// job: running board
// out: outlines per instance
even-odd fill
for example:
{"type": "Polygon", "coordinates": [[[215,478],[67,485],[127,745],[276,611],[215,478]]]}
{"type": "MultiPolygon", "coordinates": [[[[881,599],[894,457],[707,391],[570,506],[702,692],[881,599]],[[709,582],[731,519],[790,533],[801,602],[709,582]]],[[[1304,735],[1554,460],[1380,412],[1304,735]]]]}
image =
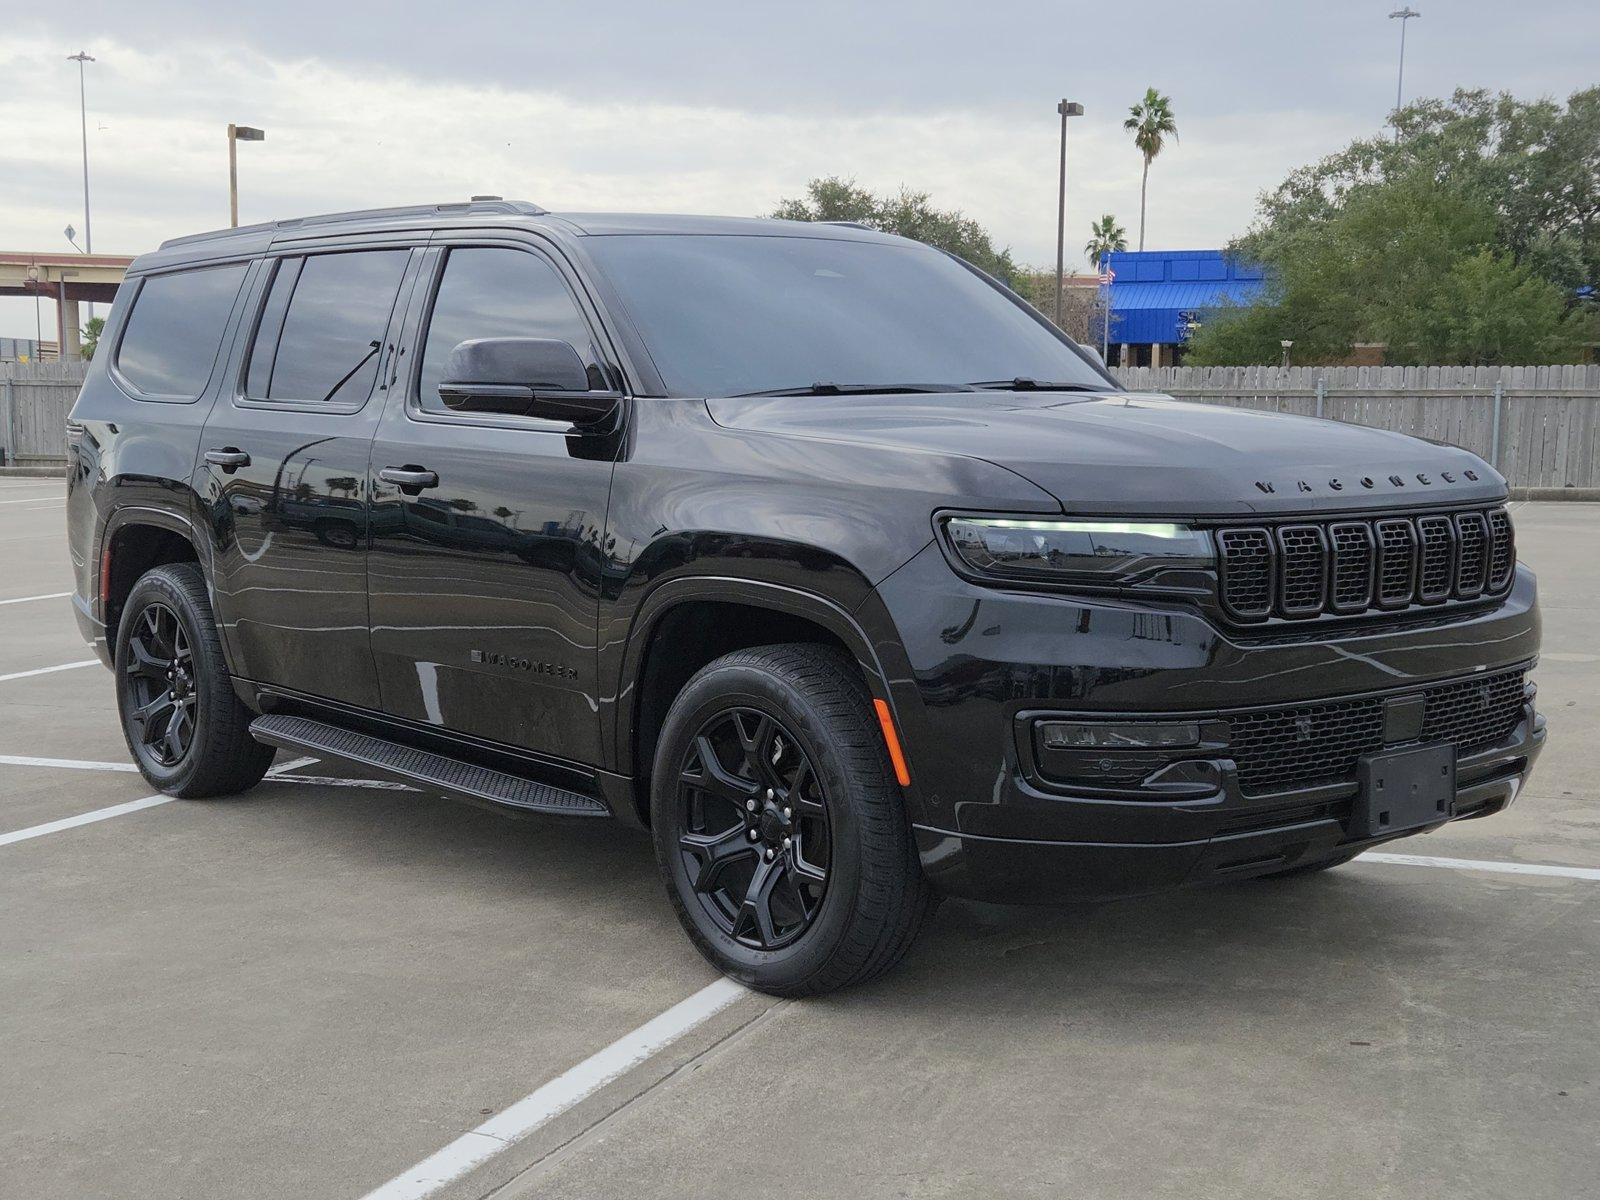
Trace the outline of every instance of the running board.
{"type": "Polygon", "coordinates": [[[528,812],[562,816],[605,817],[612,815],[601,801],[581,794],[318,721],[284,714],[270,714],[254,719],[249,729],[256,741],[285,750],[357,764],[383,776],[449,796],[490,803],[528,812]]]}

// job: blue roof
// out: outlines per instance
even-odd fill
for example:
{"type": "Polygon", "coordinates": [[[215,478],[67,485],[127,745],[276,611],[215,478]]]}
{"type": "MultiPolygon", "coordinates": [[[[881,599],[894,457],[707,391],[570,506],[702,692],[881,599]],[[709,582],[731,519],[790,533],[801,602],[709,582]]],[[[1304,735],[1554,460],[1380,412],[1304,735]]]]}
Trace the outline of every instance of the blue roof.
{"type": "Polygon", "coordinates": [[[1108,255],[1106,265],[1113,273],[1110,300],[1112,314],[1111,341],[1132,344],[1158,343],[1173,344],[1181,343],[1185,314],[1197,314],[1225,303],[1251,303],[1264,289],[1263,271],[1258,265],[1233,261],[1218,250],[1115,252],[1108,255]]]}

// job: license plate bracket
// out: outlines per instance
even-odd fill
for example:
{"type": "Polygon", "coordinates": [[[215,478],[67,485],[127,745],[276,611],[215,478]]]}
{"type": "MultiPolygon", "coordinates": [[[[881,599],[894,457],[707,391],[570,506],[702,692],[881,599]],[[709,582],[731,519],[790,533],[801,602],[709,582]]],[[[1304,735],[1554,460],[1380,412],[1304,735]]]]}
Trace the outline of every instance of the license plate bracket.
{"type": "Polygon", "coordinates": [[[1358,768],[1360,792],[1352,813],[1351,837],[1368,838],[1407,831],[1447,820],[1452,814],[1456,788],[1456,752],[1452,743],[1440,743],[1361,758],[1358,768]]]}

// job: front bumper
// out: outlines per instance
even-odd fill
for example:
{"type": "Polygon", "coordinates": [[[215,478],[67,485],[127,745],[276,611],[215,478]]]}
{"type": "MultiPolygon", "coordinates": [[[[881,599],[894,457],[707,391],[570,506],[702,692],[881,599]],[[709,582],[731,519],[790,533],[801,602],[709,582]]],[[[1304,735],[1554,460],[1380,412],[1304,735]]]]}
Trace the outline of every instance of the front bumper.
{"type": "MultiPolygon", "coordinates": [[[[1537,660],[1540,632],[1534,579],[1520,567],[1511,592],[1499,605],[1450,618],[1314,630],[1275,638],[1250,638],[1222,631],[1194,609],[998,590],[958,580],[935,550],[914,560],[884,583],[860,614],[880,649],[912,775],[907,801],[925,873],[943,893],[1012,903],[1116,898],[1201,882],[1280,871],[1343,854],[1396,836],[1359,840],[1350,816],[1359,791],[1354,770],[1310,784],[1243,782],[1227,746],[1191,755],[1180,789],[1080,787],[1044,777],[1028,751],[1028,722],[1043,715],[1078,720],[1151,718],[1230,722],[1247,711],[1420,695],[1522,670],[1537,660]]],[[[1420,741],[1453,741],[1462,747],[1450,820],[1490,815],[1514,800],[1544,743],[1544,727],[1529,693],[1510,693],[1505,719],[1489,738],[1381,738],[1361,755],[1420,741]]]]}

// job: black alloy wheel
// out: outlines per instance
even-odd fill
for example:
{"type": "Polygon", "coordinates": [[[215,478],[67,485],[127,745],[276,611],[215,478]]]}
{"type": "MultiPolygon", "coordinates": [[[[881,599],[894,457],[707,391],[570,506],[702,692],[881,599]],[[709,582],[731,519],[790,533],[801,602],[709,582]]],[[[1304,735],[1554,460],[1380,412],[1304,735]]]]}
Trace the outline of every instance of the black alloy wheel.
{"type": "Polygon", "coordinates": [[[128,638],[125,668],[131,703],[127,718],[142,750],[164,769],[178,767],[189,753],[194,740],[199,699],[195,685],[195,670],[190,639],[176,611],[158,600],[147,605],[138,616],[128,638]]]}
{"type": "Polygon", "coordinates": [[[739,707],[718,712],[703,724],[690,743],[679,773],[677,789],[682,821],[679,848],[699,901],[722,931],[749,948],[771,951],[790,945],[808,930],[820,909],[826,891],[831,850],[829,810],[817,772],[796,736],[773,716],[753,708],[739,707]]]}

